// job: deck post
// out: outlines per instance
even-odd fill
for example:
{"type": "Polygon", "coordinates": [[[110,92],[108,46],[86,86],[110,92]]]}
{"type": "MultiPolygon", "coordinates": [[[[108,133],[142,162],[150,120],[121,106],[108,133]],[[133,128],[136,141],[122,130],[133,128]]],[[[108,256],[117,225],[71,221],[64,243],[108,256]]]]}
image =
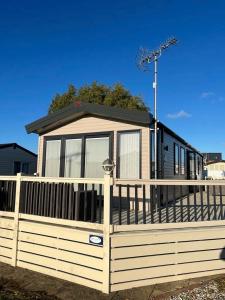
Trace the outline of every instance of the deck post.
{"type": "Polygon", "coordinates": [[[21,173],[19,173],[17,174],[16,183],[16,189],[15,202],[14,219],[13,238],[12,258],[12,266],[16,267],[17,263],[17,256],[18,242],[19,216],[20,197],[21,185],[21,173]]]}
{"type": "Polygon", "coordinates": [[[111,204],[110,206],[111,199],[111,195],[110,191],[113,179],[112,178],[109,174],[105,174],[104,177],[104,223],[103,228],[104,242],[103,246],[104,250],[103,263],[103,284],[102,289],[103,293],[109,294],[110,290],[110,210],[111,204]]]}

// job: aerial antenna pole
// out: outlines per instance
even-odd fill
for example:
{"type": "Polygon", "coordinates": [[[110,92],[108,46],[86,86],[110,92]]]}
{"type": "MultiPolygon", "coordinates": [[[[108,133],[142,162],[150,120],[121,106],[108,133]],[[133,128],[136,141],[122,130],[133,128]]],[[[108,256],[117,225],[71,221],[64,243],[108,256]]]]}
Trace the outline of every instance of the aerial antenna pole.
{"type": "Polygon", "coordinates": [[[154,94],[154,156],[155,166],[154,171],[155,179],[159,178],[158,177],[157,158],[157,150],[158,152],[157,141],[158,122],[157,113],[157,90],[158,68],[158,60],[164,50],[165,50],[171,46],[176,44],[178,42],[176,38],[171,38],[167,40],[166,41],[166,42],[160,45],[160,47],[156,50],[150,51],[141,47],[139,50],[137,63],[139,68],[143,71],[148,71],[150,63],[154,62],[154,80],[153,84],[154,94]]]}

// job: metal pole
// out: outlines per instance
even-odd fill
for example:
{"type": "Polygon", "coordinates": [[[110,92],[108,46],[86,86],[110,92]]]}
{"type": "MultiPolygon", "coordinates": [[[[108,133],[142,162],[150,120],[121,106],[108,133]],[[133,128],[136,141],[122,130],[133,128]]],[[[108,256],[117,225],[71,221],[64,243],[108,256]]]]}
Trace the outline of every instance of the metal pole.
{"type": "Polygon", "coordinates": [[[157,134],[158,128],[157,123],[157,64],[158,60],[156,55],[155,54],[154,63],[154,81],[153,85],[154,91],[154,117],[155,121],[154,126],[154,151],[155,169],[155,178],[156,180],[158,176],[157,175],[158,171],[157,164],[157,153],[158,149],[157,144],[157,134]]]}

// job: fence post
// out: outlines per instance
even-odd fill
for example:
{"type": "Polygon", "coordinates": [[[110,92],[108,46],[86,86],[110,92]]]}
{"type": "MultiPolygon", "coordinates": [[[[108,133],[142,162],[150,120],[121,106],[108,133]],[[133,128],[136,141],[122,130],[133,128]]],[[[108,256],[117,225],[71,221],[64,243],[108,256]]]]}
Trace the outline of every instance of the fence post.
{"type": "Polygon", "coordinates": [[[20,200],[21,182],[21,173],[19,173],[17,174],[16,183],[16,189],[15,202],[14,219],[13,238],[12,257],[12,266],[16,267],[17,263],[17,258],[18,240],[18,235],[19,217],[19,212],[20,200]]]}
{"type": "Polygon", "coordinates": [[[103,287],[102,289],[103,293],[109,294],[110,290],[110,215],[111,211],[110,213],[111,204],[110,206],[111,199],[111,195],[110,191],[113,179],[112,178],[109,174],[105,174],[104,177],[104,220],[103,229],[104,241],[103,246],[104,250],[103,263],[103,287]]]}

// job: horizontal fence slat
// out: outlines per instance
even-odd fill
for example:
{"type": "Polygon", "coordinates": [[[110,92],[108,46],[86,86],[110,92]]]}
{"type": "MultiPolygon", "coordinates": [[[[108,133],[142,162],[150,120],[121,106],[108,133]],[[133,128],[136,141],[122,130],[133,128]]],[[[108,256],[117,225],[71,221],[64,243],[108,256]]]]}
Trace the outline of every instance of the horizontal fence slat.
{"type": "Polygon", "coordinates": [[[212,261],[206,261],[200,262],[186,263],[175,265],[146,268],[132,270],[115,272],[111,273],[111,284],[122,282],[140,280],[157,277],[179,275],[191,273],[205,271],[210,271],[220,269],[225,269],[225,260],[214,260],[212,261]]]}
{"type": "Polygon", "coordinates": [[[7,229],[11,229],[11,230],[13,229],[14,221],[12,219],[4,218],[0,218],[0,231],[2,228],[7,229]]]}
{"type": "Polygon", "coordinates": [[[103,279],[103,272],[98,270],[96,270],[86,267],[73,264],[55,259],[41,256],[19,251],[17,255],[17,259],[20,261],[28,262],[28,263],[46,267],[72,274],[73,275],[78,275],[85,278],[93,280],[97,280],[101,282],[103,279]]]}
{"type": "MultiPolygon", "coordinates": [[[[198,261],[213,260],[220,259],[221,255],[223,252],[223,248],[220,249],[212,250],[207,250],[195,252],[194,254],[191,252],[173,254],[159,255],[156,252],[155,255],[144,257],[124,259],[114,260],[111,263],[111,271],[113,272],[131,269],[140,268],[152,267],[166,265],[170,265],[198,261]]],[[[214,247],[216,246],[214,242],[214,247]]],[[[210,249],[210,244],[208,248],[210,249]]],[[[224,254],[223,257],[225,258],[224,254]]]]}
{"type": "Polygon", "coordinates": [[[206,276],[210,276],[214,275],[223,274],[225,273],[225,269],[220,269],[222,270],[216,270],[204,272],[205,271],[196,273],[182,275],[170,276],[161,277],[157,278],[140,280],[128,282],[120,283],[111,285],[110,290],[111,292],[115,292],[121,290],[139,287],[145,286],[152,285],[169,282],[172,282],[180,280],[184,280],[192,278],[197,278],[206,276]]]}
{"type": "Polygon", "coordinates": [[[156,253],[161,254],[174,253],[175,251],[175,247],[174,243],[169,243],[171,244],[167,244],[159,245],[161,244],[155,245],[150,245],[136,246],[130,247],[116,248],[112,248],[111,253],[111,258],[114,259],[126,258],[135,257],[148,256],[148,255],[156,253]]]}
{"type": "Polygon", "coordinates": [[[0,262],[11,265],[12,261],[12,259],[7,257],[3,256],[0,255],[0,262]]]}
{"type": "Polygon", "coordinates": [[[101,283],[94,281],[89,280],[78,276],[65,273],[54,270],[40,266],[20,261],[18,261],[17,265],[19,267],[27,269],[44,274],[55,277],[61,279],[73,282],[74,283],[80,284],[85,286],[99,290],[103,289],[102,288],[102,283],[101,283]]]}
{"type": "Polygon", "coordinates": [[[102,259],[100,259],[84,255],[66,251],[55,248],[39,245],[35,245],[25,242],[21,242],[21,240],[18,244],[18,250],[35,254],[37,254],[69,262],[82,265],[85,266],[94,268],[100,270],[102,270],[103,266],[102,265],[102,259]]]}
{"type": "Polygon", "coordinates": [[[7,217],[14,218],[15,213],[14,212],[0,211],[0,217],[7,217]]]}
{"type": "Polygon", "coordinates": [[[50,237],[43,236],[30,233],[19,232],[19,238],[18,236],[19,241],[23,241],[31,243],[60,249],[69,251],[83,254],[96,257],[103,258],[103,248],[81,243],[50,237]]]}
{"type": "Polygon", "coordinates": [[[10,249],[3,247],[0,246],[0,256],[4,256],[7,257],[12,258],[12,249],[10,249]]]}
{"type": "Polygon", "coordinates": [[[166,243],[171,242],[175,242],[180,239],[180,241],[188,241],[210,239],[225,239],[225,227],[208,227],[204,228],[187,228],[176,230],[161,230],[153,232],[154,231],[146,231],[140,232],[134,231],[132,234],[131,232],[118,234],[114,234],[111,240],[111,244],[112,248],[118,247],[135,246],[146,244],[166,243]],[[193,235],[193,231],[196,233],[193,235]]]}
{"type": "Polygon", "coordinates": [[[38,222],[51,224],[67,226],[81,228],[85,228],[95,230],[103,230],[103,226],[102,224],[92,223],[81,221],[77,221],[62,219],[46,217],[39,216],[27,214],[19,214],[20,221],[21,220],[25,220],[33,222],[37,222],[33,224],[38,224],[38,222]]]}
{"type": "Polygon", "coordinates": [[[7,247],[8,248],[12,248],[13,244],[13,240],[12,239],[2,238],[0,236],[0,246],[7,247]]]}
{"type": "Polygon", "coordinates": [[[13,231],[11,230],[0,228],[0,238],[14,239],[13,238],[13,231]]]}

